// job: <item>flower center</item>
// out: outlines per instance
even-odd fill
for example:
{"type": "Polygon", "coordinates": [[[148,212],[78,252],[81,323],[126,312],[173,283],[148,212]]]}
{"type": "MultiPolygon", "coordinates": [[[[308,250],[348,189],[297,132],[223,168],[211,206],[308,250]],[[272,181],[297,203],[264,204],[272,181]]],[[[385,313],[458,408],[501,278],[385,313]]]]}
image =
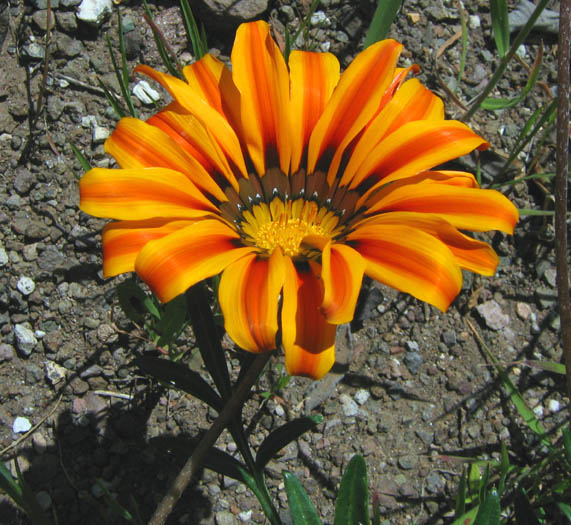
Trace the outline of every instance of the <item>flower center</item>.
{"type": "Polygon", "coordinates": [[[277,246],[281,247],[284,254],[293,257],[303,256],[312,257],[312,249],[303,246],[302,242],[304,238],[312,235],[329,238],[334,237],[338,219],[335,214],[325,208],[320,208],[317,203],[299,198],[295,200],[288,200],[284,202],[280,197],[275,197],[269,204],[262,202],[253,206],[251,210],[245,210],[242,216],[241,230],[247,242],[254,245],[262,251],[270,254],[277,246]]]}

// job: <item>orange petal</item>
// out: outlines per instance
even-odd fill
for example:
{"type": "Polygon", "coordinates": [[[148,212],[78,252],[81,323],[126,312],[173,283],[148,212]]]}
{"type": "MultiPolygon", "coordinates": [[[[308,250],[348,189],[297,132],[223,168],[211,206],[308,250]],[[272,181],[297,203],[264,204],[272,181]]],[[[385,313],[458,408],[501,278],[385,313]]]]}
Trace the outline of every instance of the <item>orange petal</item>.
{"type": "Polygon", "coordinates": [[[293,50],[289,57],[292,130],[292,149],[291,172],[295,174],[298,170],[312,131],[339,80],[340,70],[339,62],[335,56],[329,53],[319,53],[293,50]]]}
{"type": "Polygon", "coordinates": [[[173,76],[159,72],[145,65],[139,65],[133,70],[147,76],[162,85],[181,106],[201,121],[204,126],[211,131],[225,153],[239,169],[242,174],[247,175],[244,159],[238,138],[234,130],[226,118],[222,115],[203,98],[201,92],[196,92],[185,82],[173,76]]]}
{"type": "Polygon", "coordinates": [[[356,304],[361,287],[363,275],[365,268],[365,263],[360,254],[350,247],[342,244],[333,244],[329,242],[322,251],[322,268],[321,277],[324,288],[324,295],[321,310],[328,322],[334,324],[340,324],[350,322],[353,317],[356,304]]]}
{"type": "Polygon", "coordinates": [[[335,360],[335,345],[336,326],[327,322],[320,309],[323,297],[323,290],[321,282],[309,268],[297,269],[289,257],[285,257],[285,278],[283,290],[283,302],[281,318],[282,332],[282,342],[285,352],[286,369],[290,375],[300,375],[318,379],[324,376],[331,368],[335,360]]]}
{"type": "Polygon", "coordinates": [[[442,173],[436,176],[434,172],[427,172],[418,176],[394,182],[381,190],[374,196],[376,203],[370,206],[367,213],[373,213],[395,211],[403,211],[433,214],[444,219],[456,228],[473,231],[480,231],[499,230],[512,234],[518,219],[518,210],[504,195],[494,190],[487,190],[437,182],[442,173]]]}
{"type": "Polygon", "coordinates": [[[417,121],[407,123],[390,135],[386,136],[369,154],[367,158],[358,169],[350,185],[351,189],[357,188],[367,177],[366,186],[376,188],[376,184],[385,184],[409,176],[413,175],[468,153],[476,148],[489,146],[487,142],[468,128],[465,124],[457,121],[446,120],[444,121],[417,121]]]}
{"type": "Polygon", "coordinates": [[[184,174],[172,170],[163,168],[129,169],[115,169],[93,168],[84,175],[80,181],[80,209],[93,216],[126,220],[139,220],[159,217],[192,218],[203,216],[218,210],[184,174]]]}
{"type": "Polygon", "coordinates": [[[189,113],[177,103],[173,102],[162,111],[149,118],[147,122],[163,131],[192,157],[197,160],[210,175],[216,172],[223,174],[236,190],[238,190],[238,184],[225,156],[220,147],[212,135],[202,124],[198,119],[189,113]]]}
{"type": "Polygon", "coordinates": [[[163,302],[169,301],[195,284],[222,271],[235,261],[252,252],[254,248],[240,246],[239,235],[232,229],[221,221],[209,219],[198,222],[160,239],[148,242],[139,253],[135,263],[135,270],[163,302]]]}
{"type": "Polygon", "coordinates": [[[359,139],[353,151],[340,183],[342,185],[346,184],[352,179],[360,165],[366,160],[372,149],[380,143],[385,136],[389,135],[408,122],[420,120],[444,120],[444,106],[442,101],[416,79],[411,79],[403,84],[394,96],[371,122],[359,139]]]}
{"type": "Polygon", "coordinates": [[[373,116],[385,91],[391,83],[398,57],[403,46],[393,40],[385,40],[372,45],[359,54],[341,76],[340,80],[313,131],[309,142],[308,153],[308,172],[312,173],[320,161],[327,163],[333,156],[334,160],[329,167],[329,179],[335,176],[343,152],[347,146],[365,126],[373,116]]]}
{"type": "Polygon", "coordinates": [[[119,165],[123,168],[157,167],[168,168],[183,173],[198,186],[222,202],[227,200],[223,191],[212,179],[197,159],[190,155],[170,137],[160,129],[147,123],[131,117],[126,117],[120,120],[115,130],[105,143],[105,150],[114,157],[119,165]]]}
{"type": "Polygon", "coordinates": [[[462,275],[453,253],[442,241],[425,232],[408,226],[388,224],[363,225],[346,237],[350,245],[360,253],[366,261],[366,274],[382,283],[404,292],[408,293],[445,311],[461,289],[462,275]]]}
{"type": "Polygon", "coordinates": [[[209,54],[207,54],[199,60],[183,68],[183,74],[188,84],[195,93],[199,93],[204,100],[213,108],[226,117],[226,118],[236,130],[235,125],[239,122],[240,106],[240,94],[232,78],[232,74],[223,62],[209,54]]]}
{"type": "Polygon", "coordinates": [[[231,338],[242,348],[248,351],[258,352],[276,349],[276,336],[278,329],[278,315],[279,299],[285,276],[285,269],[283,261],[283,256],[280,249],[276,249],[270,258],[262,258],[254,254],[243,257],[230,265],[224,272],[220,281],[219,290],[219,299],[225,323],[226,330],[231,338]]]}
{"type": "Polygon", "coordinates": [[[111,277],[123,273],[134,271],[135,259],[140,251],[149,241],[161,238],[193,223],[187,220],[174,221],[167,219],[152,219],[143,221],[121,221],[108,224],[104,227],[102,234],[103,256],[103,277],[111,277]]]}
{"type": "Polygon", "coordinates": [[[494,275],[499,261],[498,257],[492,248],[484,242],[476,240],[460,232],[445,220],[437,216],[422,213],[400,212],[382,213],[363,222],[368,226],[376,224],[399,225],[419,229],[441,240],[453,253],[459,266],[464,269],[484,275],[490,276],[494,275]]]}
{"type": "Polygon", "coordinates": [[[263,21],[241,24],[237,31],[231,57],[234,81],[241,94],[241,108],[243,137],[254,165],[259,175],[263,175],[268,167],[278,164],[284,173],[288,173],[291,155],[291,132],[289,108],[289,75],[281,52],[269,34],[269,25],[263,21]]]}

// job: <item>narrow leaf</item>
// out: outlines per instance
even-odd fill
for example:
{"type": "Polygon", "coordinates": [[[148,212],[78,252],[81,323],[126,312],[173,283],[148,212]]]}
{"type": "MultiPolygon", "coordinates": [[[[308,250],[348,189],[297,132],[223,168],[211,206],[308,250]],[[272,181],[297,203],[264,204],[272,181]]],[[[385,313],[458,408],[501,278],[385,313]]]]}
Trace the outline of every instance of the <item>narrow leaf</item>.
{"type": "Polygon", "coordinates": [[[501,453],[500,474],[500,478],[498,486],[498,493],[502,496],[505,486],[505,482],[509,469],[510,464],[509,459],[507,448],[505,442],[501,441],[501,453]]]}
{"type": "Polygon", "coordinates": [[[568,462],[571,464],[571,426],[568,428],[563,428],[562,430],[564,445],[564,447],[568,462]]]}
{"type": "Polygon", "coordinates": [[[204,26],[202,26],[202,32],[198,27],[197,23],[193,14],[188,0],[181,0],[180,4],[184,22],[188,37],[190,41],[192,49],[192,53],[197,61],[200,59],[208,52],[208,47],[204,30],[204,26]]]}
{"type": "MultiPolygon", "coordinates": [[[[265,514],[268,518],[272,518],[275,514],[270,502],[264,493],[265,483],[262,489],[258,484],[255,477],[242,468],[240,470],[244,483],[250,488],[257,498],[265,514]]],[[[263,479],[258,482],[263,483],[263,479]]],[[[273,523],[272,521],[269,522],[273,523]]]]}
{"type": "Polygon", "coordinates": [[[364,458],[360,455],[355,455],[351,459],[343,476],[340,487],[336,504],[334,525],[363,524],[369,524],[368,503],[368,494],[366,464],[364,458]]]}
{"type": "Polygon", "coordinates": [[[492,22],[492,30],[500,58],[504,58],[510,47],[510,38],[508,12],[507,2],[504,0],[490,0],[490,6],[492,22]]]}
{"type": "Polygon", "coordinates": [[[467,473],[465,468],[463,468],[461,478],[459,483],[458,490],[456,497],[455,514],[456,517],[459,517],[465,513],[466,504],[466,495],[467,477],[467,473]]]}
{"type": "Polygon", "coordinates": [[[533,368],[536,368],[551,372],[562,375],[566,375],[566,367],[564,364],[550,361],[546,361],[526,360],[525,364],[533,368]]]}
{"type": "Polygon", "coordinates": [[[276,453],[291,442],[294,441],[307,431],[311,429],[321,422],[323,418],[319,415],[315,415],[296,419],[283,425],[270,433],[262,443],[256,456],[256,470],[262,471],[266,464],[274,457],[276,453]]]}
{"type": "Polygon", "coordinates": [[[474,525],[498,525],[500,521],[500,499],[496,491],[492,489],[486,496],[484,500],[481,504],[477,515],[474,521],[474,525]]]}
{"type": "Polygon", "coordinates": [[[81,167],[84,171],[85,172],[89,171],[91,169],[91,165],[87,159],[83,154],[74,144],[70,143],[70,146],[75,156],[81,167]]]}
{"type": "Polygon", "coordinates": [[[532,506],[525,492],[521,489],[516,492],[514,506],[516,522],[519,525],[540,525],[532,506]]]}
{"type": "Polygon", "coordinates": [[[219,412],[222,410],[223,406],[222,400],[210,385],[197,373],[189,369],[181,363],[176,363],[170,360],[154,357],[139,357],[135,361],[142,371],[160,381],[164,382],[169,386],[183,391],[188,393],[204,402],[219,412]]]}
{"type": "Polygon", "coordinates": [[[570,523],[571,523],[571,505],[561,502],[557,502],[557,505],[559,509],[570,523]]]}
{"type": "Polygon", "coordinates": [[[391,25],[394,21],[402,6],[402,0],[378,0],[376,9],[370,26],[366,34],[364,46],[366,48],[372,44],[385,38],[391,25]]]}
{"type": "Polygon", "coordinates": [[[285,481],[285,489],[288,497],[288,501],[290,509],[290,513],[293,525],[321,525],[321,521],[317,512],[300,482],[294,475],[285,471],[283,473],[285,481]]]}

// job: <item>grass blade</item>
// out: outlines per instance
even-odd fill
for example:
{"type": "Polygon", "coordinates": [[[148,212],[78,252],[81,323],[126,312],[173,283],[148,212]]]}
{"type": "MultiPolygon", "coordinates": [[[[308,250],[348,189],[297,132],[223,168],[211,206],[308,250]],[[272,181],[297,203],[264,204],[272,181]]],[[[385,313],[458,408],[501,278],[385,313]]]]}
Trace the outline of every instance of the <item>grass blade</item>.
{"type": "Polygon", "coordinates": [[[107,39],[108,48],[113,68],[115,72],[116,76],[123,98],[127,105],[130,116],[137,118],[137,113],[133,105],[129,90],[128,81],[126,82],[124,81],[123,72],[119,66],[113,52],[111,40],[108,34],[107,39]]]}
{"type": "Polygon", "coordinates": [[[385,38],[391,25],[395,19],[402,6],[402,0],[378,0],[376,9],[370,26],[366,34],[364,46],[366,48],[372,44],[385,38]]]}
{"type": "Polygon", "coordinates": [[[84,171],[85,172],[89,171],[91,169],[91,165],[87,159],[83,154],[74,144],[70,144],[70,146],[75,156],[81,167],[84,171]]]}
{"type": "Polygon", "coordinates": [[[509,49],[510,38],[508,12],[507,2],[504,0],[490,0],[490,6],[492,22],[492,29],[497,48],[500,58],[504,58],[509,49]]]}
{"type": "Polygon", "coordinates": [[[181,0],[180,4],[184,22],[188,37],[190,41],[192,49],[192,53],[197,61],[198,60],[208,53],[208,48],[204,26],[199,30],[196,20],[193,14],[188,0],[181,0]]]}

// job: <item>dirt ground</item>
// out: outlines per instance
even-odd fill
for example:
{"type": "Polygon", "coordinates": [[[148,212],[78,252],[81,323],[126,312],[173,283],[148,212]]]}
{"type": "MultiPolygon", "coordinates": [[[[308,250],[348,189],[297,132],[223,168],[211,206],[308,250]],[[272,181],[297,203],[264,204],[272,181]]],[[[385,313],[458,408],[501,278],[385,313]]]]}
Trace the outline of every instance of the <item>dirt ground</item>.
{"type": "MultiPolygon", "coordinates": [[[[99,81],[118,92],[105,37],[117,48],[117,19],[115,13],[96,28],[77,20],[77,0],[52,0],[55,24],[51,31],[46,85],[42,96],[46,29],[45,0],[5,0],[0,6],[0,263],[0,452],[6,465],[15,457],[42,505],[61,524],[123,523],[111,513],[102,486],[129,509],[134,499],[145,522],[182,464],[176,452],[204,431],[215,415],[189,396],[164,389],[141,374],[131,361],[137,356],[157,349],[141,340],[118,306],[115,291],[118,279],[102,280],[100,234],[103,223],[78,211],[78,178],[83,174],[70,146],[78,147],[94,166],[111,166],[102,144],[117,122],[99,86],[99,81]],[[42,108],[37,118],[33,110],[41,99],[42,108]]],[[[273,428],[305,413],[324,415],[323,423],[286,449],[268,468],[269,489],[283,511],[286,500],[281,470],[297,473],[325,522],[332,523],[336,490],[346,464],[354,453],[365,455],[371,491],[378,490],[385,524],[450,522],[462,463],[452,457],[499,457],[500,440],[508,445],[513,463],[530,462],[535,438],[525,427],[481,348],[479,336],[506,368],[538,418],[551,430],[569,417],[564,378],[525,366],[526,359],[561,361],[556,303],[553,218],[523,214],[513,237],[497,233],[480,236],[492,244],[502,259],[499,269],[492,279],[465,274],[463,291],[446,314],[380,285],[366,283],[356,320],[339,333],[340,360],[348,362],[319,383],[293,378],[278,400],[266,402],[252,429],[251,442],[258,445],[273,428]]],[[[479,111],[470,124],[493,145],[482,159],[482,185],[504,182],[518,176],[554,171],[554,133],[526,148],[515,169],[498,178],[498,172],[525,121],[540,106],[548,102],[556,80],[554,35],[533,33],[522,51],[523,61],[531,65],[542,41],[546,51],[538,85],[516,108],[499,112],[479,111]]],[[[405,44],[401,65],[417,62],[422,68],[419,78],[445,100],[450,119],[463,113],[443,84],[454,90],[461,57],[460,39],[435,55],[461,29],[460,14],[454,2],[408,1],[389,34],[405,44]]],[[[206,470],[184,496],[168,522],[174,524],[265,523],[253,494],[235,481],[206,470]]],[[[308,37],[319,49],[333,51],[345,66],[358,50],[375,6],[369,1],[323,0],[308,37]]],[[[465,2],[469,46],[464,74],[455,97],[466,104],[490,78],[496,58],[487,0],[465,2]]],[[[161,68],[149,27],[142,20],[143,7],[134,2],[121,2],[130,69],[142,61],[161,68]]],[[[176,1],[149,2],[156,21],[182,60],[191,60],[176,1]]],[[[549,184],[530,181],[500,187],[520,209],[553,210],[549,184]]],[[[306,3],[271,0],[261,16],[283,32],[284,23],[296,28],[306,3]]],[[[206,22],[211,50],[227,61],[234,32],[204,11],[198,11],[206,22]]],[[[496,96],[514,96],[524,87],[529,72],[515,61],[500,84],[496,96]]],[[[246,413],[252,415],[280,373],[278,357],[259,385],[246,413]]],[[[0,524],[26,523],[25,517],[5,498],[0,496],[0,524]]],[[[201,370],[191,331],[179,339],[191,368],[201,370]]],[[[217,446],[232,454],[236,446],[225,433],[217,446]]],[[[462,169],[474,170],[474,157],[459,160],[462,169]]],[[[237,368],[242,354],[229,348],[232,365],[237,368]]],[[[154,111],[137,100],[137,107],[144,118],[154,111]]],[[[159,104],[168,102],[163,92],[159,104]]]]}

